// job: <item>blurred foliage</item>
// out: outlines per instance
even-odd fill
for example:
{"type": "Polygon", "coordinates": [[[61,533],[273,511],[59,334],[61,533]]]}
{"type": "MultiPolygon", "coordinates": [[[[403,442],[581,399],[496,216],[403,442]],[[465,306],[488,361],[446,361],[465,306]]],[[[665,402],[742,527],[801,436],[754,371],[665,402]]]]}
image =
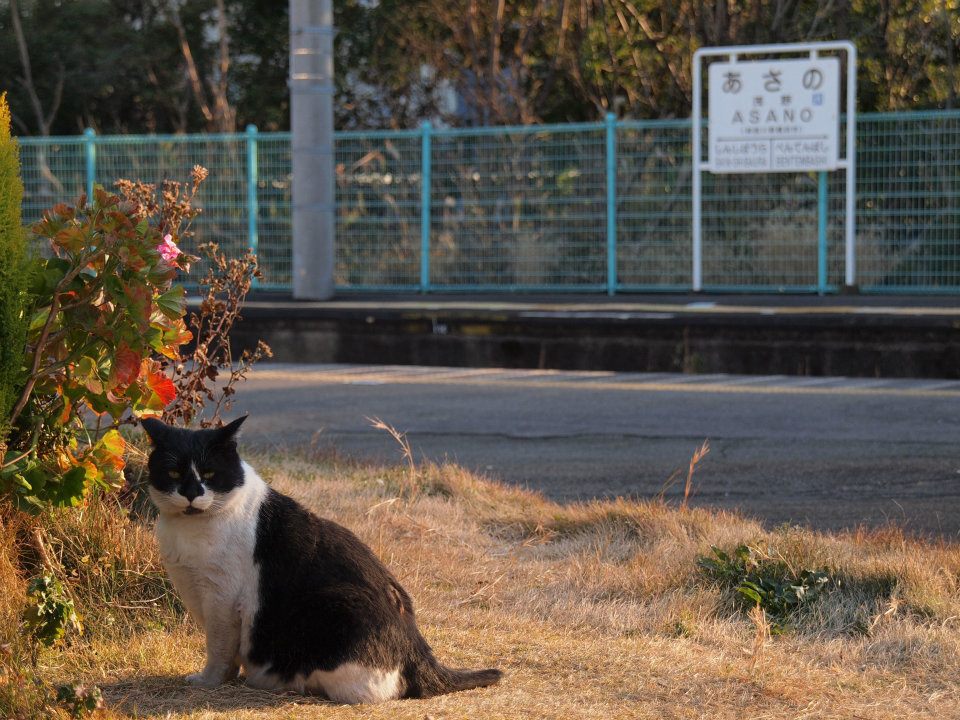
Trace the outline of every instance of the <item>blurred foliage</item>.
{"type": "MultiPolygon", "coordinates": [[[[411,127],[428,118],[459,125],[597,120],[609,111],[631,118],[687,117],[691,109],[691,54],[700,46],[851,39],[859,48],[859,110],[870,111],[955,107],[960,88],[960,0],[855,0],[849,3],[800,0],[759,0],[668,3],[634,0],[335,0],[337,128],[411,127]]],[[[263,131],[288,129],[288,3],[271,0],[18,0],[0,0],[0,89],[10,93],[17,133],[41,134],[43,114],[53,114],[50,134],[74,134],[89,126],[103,132],[191,132],[256,123],[263,131]],[[37,102],[32,99],[10,15],[19,11],[37,102]],[[224,118],[210,117],[198,93],[214,93],[225,86],[228,105],[220,108],[224,118]],[[198,85],[190,81],[190,57],[198,75],[198,85]],[[222,84],[225,47],[229,83],[222,84]],[[222,46],[220,28],[226,28],[226,44],[222,46]],[[217,22],[222,6],[226,22],[217,22]]]]}

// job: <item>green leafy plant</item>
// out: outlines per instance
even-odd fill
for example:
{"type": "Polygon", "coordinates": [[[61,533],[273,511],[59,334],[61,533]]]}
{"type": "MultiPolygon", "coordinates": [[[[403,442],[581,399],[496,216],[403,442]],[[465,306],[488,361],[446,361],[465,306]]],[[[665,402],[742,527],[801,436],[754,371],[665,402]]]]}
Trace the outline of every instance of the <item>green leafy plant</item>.
{"type": "Polygon", "coordinates": [[[59,580],[51,574],[45,574],[30,581],[28,588],[29,605],[24,614],[24,619],[29,630],[36,641],[45,646],[50,647],[63,639],[69,630],[82,632],[83,626],[74,606],[73,600],[68,596],[59,580]]]}
{"type": "Polygon", "coordinates": [[[197,166],[190,186],[168,181],[158,197],[153,186],[119,182],[120,195],[96,188],[92,199],[81,196],[77,205],[57,204],[31,229],[38,240],[47,242],[51,257],[37,259],[32,266],[29,291],[34,302],[29,314],[21,391],[6,421],[11,428],[4,454],[0,455],[0,492],[12,496],[19,507],[36,510],[49,506],[75,506],[95,487],[111,490],[122,485],[125,443],[116,428],[143,415],[160,415],[175,398],[176,390],[163,362],[179,358],[179,347],[193,338],[185,323],[185,288],[172,284],[179,271],[188,271],[194,258],[180,251],[175,241],[187,235],[190,222],[199,212],[190,205],[207,171],[197,166]]]}
{"type": "Polygon", "coordinates": [[[67,710],[72,718],[83,718],[104,707],[104,700],[101,690],[95,685],[86,685],[78,683],[60,686],[57,692],[57,702],[67,710]]]}
{"type": "Polygon", "coordinates": [[[835,582],[825,570],[793,569],[782,558],[760,548],[741,544],[730,554],[716,547],[711,547],[713,557],[700,557],[697,563],[706,574],[723,585],[734,590],[738,604],[744,610],[759,606],[771,619],[771,631],[778,632],[785,630],[790,617],[804,604],[816,598],[835,582]]]}

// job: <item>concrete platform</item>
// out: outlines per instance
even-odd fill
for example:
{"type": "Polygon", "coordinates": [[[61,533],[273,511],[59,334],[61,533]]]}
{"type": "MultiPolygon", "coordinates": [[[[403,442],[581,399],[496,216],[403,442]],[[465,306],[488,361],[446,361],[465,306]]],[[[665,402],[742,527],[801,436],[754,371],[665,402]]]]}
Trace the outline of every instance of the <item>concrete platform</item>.
{"type": "Polygon", "coordinates": [[[663,372],[870,377],[960,378],[960,296],[656,295],[473,296],[465,295],[345,295],[326,302],[296,301],[284,296],[260,294],[249,299],[233,335],[237,350],[265,339],[280,362],[343,363],[663,372]]]}

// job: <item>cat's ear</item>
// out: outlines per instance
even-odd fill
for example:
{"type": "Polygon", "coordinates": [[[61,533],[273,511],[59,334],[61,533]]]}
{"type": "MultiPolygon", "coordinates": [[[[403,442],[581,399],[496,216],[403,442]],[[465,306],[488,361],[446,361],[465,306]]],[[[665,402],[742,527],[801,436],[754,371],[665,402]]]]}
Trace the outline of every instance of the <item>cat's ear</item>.
{"type": "Polygon", "coordinates": [[[141,425],[155,446],[161,443],[168,435],[171,427],[156,418],[151,417],[141,418],[141,425]]]}
{"type": "Polygon", "coordinates": [[[219,429],[215,430],[215,442],[220,443],[226,443],[235,440],[240,427],[249,416],[245,415],[238,418],[219,429]]]}

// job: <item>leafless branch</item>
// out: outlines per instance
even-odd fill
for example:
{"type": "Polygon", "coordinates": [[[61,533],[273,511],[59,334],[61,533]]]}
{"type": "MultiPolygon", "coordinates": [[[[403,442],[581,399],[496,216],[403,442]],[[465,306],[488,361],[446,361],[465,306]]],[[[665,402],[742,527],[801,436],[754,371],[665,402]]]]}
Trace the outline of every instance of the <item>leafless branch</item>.
{"type": "Polygon", "coordinates": [[[58,77],[53,99],[48,112],[44,114],[42,102],[39,97],[32,73],[32,67],[26,37],[23,29],[17,0],[10,0],[11,18],[20,58],[23,69],[23,76],[19,79],[28,94],[36,119],[38,129],[41,135],[48,136],[54,119],[61,103],[64,80],[64,67],[58,60],[59,68],[58,77]]]}

